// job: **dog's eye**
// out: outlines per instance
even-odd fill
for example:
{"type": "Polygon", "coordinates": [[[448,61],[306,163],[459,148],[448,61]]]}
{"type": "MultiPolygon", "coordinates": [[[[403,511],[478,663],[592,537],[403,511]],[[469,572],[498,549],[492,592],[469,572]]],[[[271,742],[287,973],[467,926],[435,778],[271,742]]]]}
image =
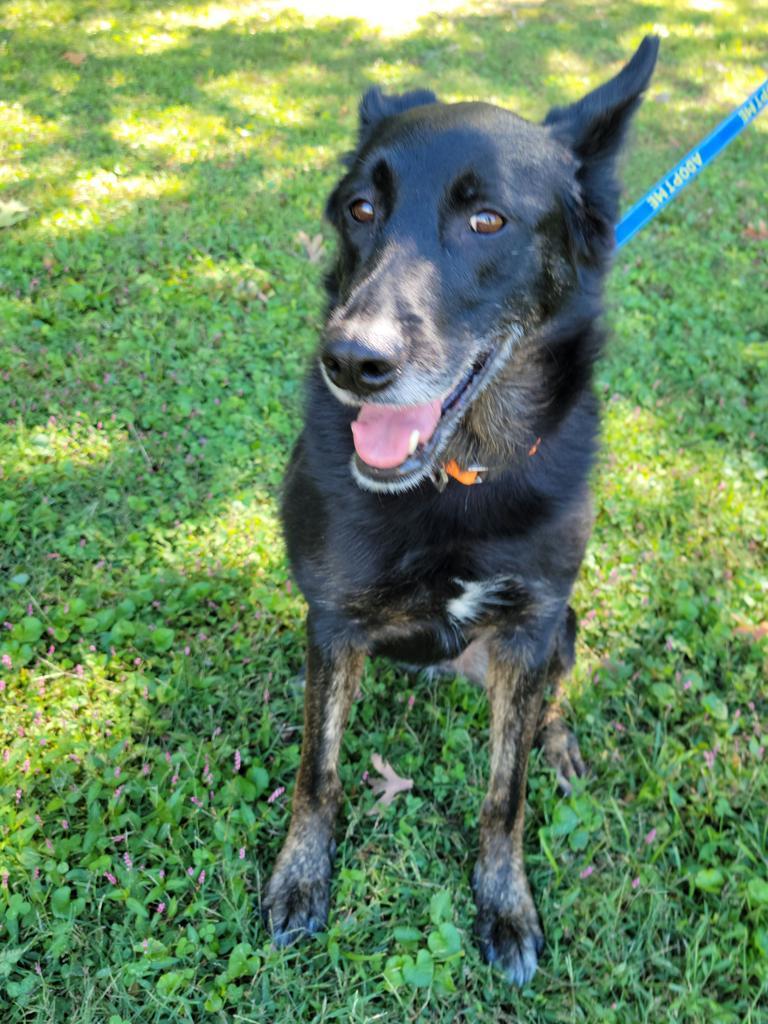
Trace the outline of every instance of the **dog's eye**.
{"type": "Polygon", "coordinates": [[[361,223],[369,223],[374,220],[375,213],[373,205],[370,201],[360,198],[351,203],[349,210],[352,217],[357,221],[361,223]]]}
{"type": "Polygon", "coordinates": [[[469,223],[472,230],[477,233],[489,234],[498,232],[505,224],[505,220],[501,215],[494,211],[488,210],[484,210],[470,216],[469,223]]]}

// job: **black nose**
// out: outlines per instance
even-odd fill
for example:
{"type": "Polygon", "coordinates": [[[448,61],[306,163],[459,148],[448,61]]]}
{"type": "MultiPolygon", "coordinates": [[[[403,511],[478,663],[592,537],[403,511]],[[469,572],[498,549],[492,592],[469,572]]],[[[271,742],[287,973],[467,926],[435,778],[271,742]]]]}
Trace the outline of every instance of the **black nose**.
{"type": "Polygon", "coordinates": [[[323,365],[331,382],[338,387],[361,395],[372,394],[382,390],[393,382],[397,373],[397,364],[381,353],[367,347],[357,341],[345,339],[336,339],[326,343],[321,357],[323,365]]]}

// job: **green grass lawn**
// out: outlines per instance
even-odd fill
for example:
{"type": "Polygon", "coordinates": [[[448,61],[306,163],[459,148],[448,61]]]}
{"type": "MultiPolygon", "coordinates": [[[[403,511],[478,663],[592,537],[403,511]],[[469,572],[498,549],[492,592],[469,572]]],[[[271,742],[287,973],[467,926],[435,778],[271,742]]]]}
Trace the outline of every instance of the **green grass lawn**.
{"type": "Polygon", "coordinates": [[[599,519],[574,598],[582,626],[570,708],[592,773],[566,800],[538,754],[530,770],[527,864],[549,942],[536,978],[521,994],[481,963],[471,939],[470,870],[487,767],[485,695],[463,681],[431,683],[371,662],[344,744],[341,773],[346,792],[329,929],[300,950],[274,951],[259,921],[259,893],[285,832],[300,740],[303,603],[289,579],[275,509],[281,471],[299,424],[302,376],[323,314],[322,272],[332,244],[322,205],[354,134],[357,97],[372,80],[391,90],[430,86],[446,99],[488,98],[536,119],[615,72],[648,30],[662,32],[661,60],[625,163],[626,202],[638,196],[764,78],[768,13],[755,2],[484,3],[384,34],[362,20],[314,20],[272,4],[5,0],[0,7],[0,415],[0,1021],[15,1022],[523,1022],[768,1022],[768,699],[766,695],[766,369],[766,184],[768,113],[756,122],[656,221],[619,254],[608,292],[612,342],[597,379],[605,411],[604,450],[594,479],[599,519]],[[364,776],[376,752],[415,783],[377,817],[364,776]],[[324,251],[305,244],[322,230],[324,251]]]}

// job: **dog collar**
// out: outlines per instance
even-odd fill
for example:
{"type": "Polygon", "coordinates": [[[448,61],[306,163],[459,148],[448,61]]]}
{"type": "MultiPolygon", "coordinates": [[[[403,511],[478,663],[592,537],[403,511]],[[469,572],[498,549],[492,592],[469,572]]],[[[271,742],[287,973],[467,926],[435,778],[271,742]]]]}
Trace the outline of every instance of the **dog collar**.
{"type": "MultiPolygon", "coordinates": [[[[479,466],[470,466],[463,470],[454,459],[451,459],[438,470],[433,479],[438,490],[442,491],[447,484],[449,477],[466,486],[482,483],[488,471],[487,467],[479,466]]],[[[527,452],[528,457],[532,457],[538,452],[542,438],[538,436],[527,452]]]]}
{"type": "Polygon", "coordinates": [[[446,475],[456,480],[463,485],[468,486],[482,482],[482,474],[487,471],[486,467],[476,466],[471,466],[464,470],[460,468],[456,460],[452,459],[442,466],[446,475]]]}

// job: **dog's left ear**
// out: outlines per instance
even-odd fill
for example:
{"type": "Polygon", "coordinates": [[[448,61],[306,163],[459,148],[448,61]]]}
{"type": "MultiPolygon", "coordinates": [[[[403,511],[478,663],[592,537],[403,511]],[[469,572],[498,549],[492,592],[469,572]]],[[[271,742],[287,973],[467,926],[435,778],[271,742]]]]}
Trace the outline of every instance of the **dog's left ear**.
{"type": "Polygon", "coordinates": [[[643,40],[633,57],[618,75],[570,106],[551,109],[544,121],[555,137],[573,153],[577,161],[576,192],[568,194],[564,199],[568,224],[576,256],[591,262],[606,254],[613,246],[613,227],[618,216],[619,184],[616,173],[616,159],[623,143],[631,120],[650,81],[656,62],[659,46],[659,37],[648,35],[643,40]]]}
{"type": "Polygon", "coordinates": [[[428,90],[416,90],[398,95],[385,95],[377,85],[367,90],[362,99],[359,108],[359,114],[360,118],[358,144],[361,148],[369,139],[378,125],[386,118],[402,113],[412,108],[438,102],[436,95],[428,90]]]}

